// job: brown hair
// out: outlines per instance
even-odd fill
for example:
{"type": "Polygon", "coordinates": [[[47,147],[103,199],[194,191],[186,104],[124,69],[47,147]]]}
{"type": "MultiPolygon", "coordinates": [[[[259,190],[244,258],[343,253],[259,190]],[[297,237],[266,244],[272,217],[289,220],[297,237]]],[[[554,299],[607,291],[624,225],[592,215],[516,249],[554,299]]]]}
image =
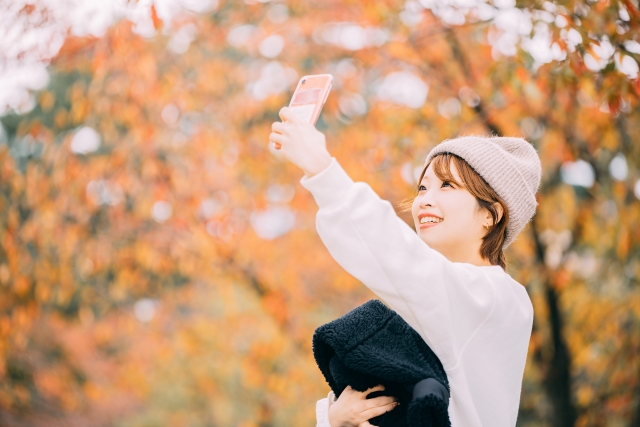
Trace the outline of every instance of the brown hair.
{"type": "MultiPolygon", "coordinates": [[[[420,184],[428,167],[432,162],[435,175],[442,181],[448,181],[468,190],[476,199],[478,210],[485,208],[492,214],[493,222],[484,238],[480,248],[480,255],[494,265],[498,265],[506,270],[506,260],[502,247],[506,237],[509,214],[506,204],[480,175],[462,158],[449,152],[436,155],[423,169],[415,189],[417,195],[420,184]],[[455,165],[462,183],[457,182],[451,172],[451,161],[455,165]],[[502,218],[498,221],[499,212],[495,205],[497,203],[502,207],[503,213],[502,218]]],[[[400,212],[411,211],[413,202],[416,196],[405,200],[399,204],[400,212]]]]}

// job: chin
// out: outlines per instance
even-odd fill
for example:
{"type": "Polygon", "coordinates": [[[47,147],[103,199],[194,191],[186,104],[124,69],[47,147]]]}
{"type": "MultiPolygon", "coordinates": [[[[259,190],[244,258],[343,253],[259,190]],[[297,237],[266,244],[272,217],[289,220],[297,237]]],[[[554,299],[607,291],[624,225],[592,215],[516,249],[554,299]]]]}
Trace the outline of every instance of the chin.
{"type": "Polygon", "coordinates": [[[423,241],[431,247],[435,249],[435,248],[439,246],[439,242],[441,242],[442,238],[437,236],[433,233],[430,233],[428,229],[424,229],[426,230],[421,230],[422,232],[418,234],[422,241],[423,241]]]}
{"type": "Polygon", "coordinates": [[[432,247],[435,245],[437,245],[437,240],[433,239],[433,237],[427,236],[423,234],[419,234],[420,239],[432,247]]]}

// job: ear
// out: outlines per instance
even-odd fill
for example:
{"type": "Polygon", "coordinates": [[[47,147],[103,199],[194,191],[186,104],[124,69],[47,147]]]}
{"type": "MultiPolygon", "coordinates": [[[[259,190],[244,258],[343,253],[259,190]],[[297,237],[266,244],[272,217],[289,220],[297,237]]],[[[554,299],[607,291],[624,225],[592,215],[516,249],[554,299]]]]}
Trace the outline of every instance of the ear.
{"type": "MultiPolygon", "coordinates": [[[[495,202],[493,205],[498,215],[498,219],[497,219],[496,223],[500,222],[503,216],[503,209],[499,202],[495,202]]],[[[489,219],[492,220],[491,215],[489,212],[489,219]]]]}
{"type": "MultiPolygon", "coordinates": [[[[504,212],[502,207],[499,202],[495,202],[493,205],[498,215],[498,218],[496,222],[497,224],[502,219],[504,212]]],[[[494,224],[493,222],[493,218],[490,211],[487,209],[485,209],[485,213],[484,218],[489,224],[494,224]]]]}

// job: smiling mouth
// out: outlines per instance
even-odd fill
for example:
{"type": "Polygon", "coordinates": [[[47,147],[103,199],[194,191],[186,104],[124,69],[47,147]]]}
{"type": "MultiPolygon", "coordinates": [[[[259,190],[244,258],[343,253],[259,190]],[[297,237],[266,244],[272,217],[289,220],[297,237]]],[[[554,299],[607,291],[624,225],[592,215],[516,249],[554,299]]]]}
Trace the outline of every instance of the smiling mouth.
{"type": "Polygon", "coordinates": [[[419,228],[426,228],[435,226],[439,224],[444,221],[441,219],[434,221],[430,221],[420,222],[419,224],[419,228]]]}
{"type": "Polygon", "coordinates": [[[438,224],[445,220],[441,219],[443,218],[437,218],[433,216],[427,216],[420,218],[420,225],[427,224],[438,224]]]}

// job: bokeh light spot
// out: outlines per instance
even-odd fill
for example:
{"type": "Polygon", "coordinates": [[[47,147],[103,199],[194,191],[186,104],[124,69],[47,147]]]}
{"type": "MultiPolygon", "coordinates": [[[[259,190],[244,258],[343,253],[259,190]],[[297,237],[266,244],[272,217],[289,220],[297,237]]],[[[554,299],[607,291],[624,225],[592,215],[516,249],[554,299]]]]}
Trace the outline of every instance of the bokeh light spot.
{"type": "Polygon", "coordinates": [[[169,202],[160,200],[155,202],[152,209],[152,216],[154,220],[160,223],[164,222],[172,216],[173,210],[172,206],[169,202]]]}
{"type": "Polygon", "coordinates": [[[71,149],[74,153],[79,154],[85,154],[97,151],[101,143],[101,139],[99,134],[91,127],[86,126],[79,129],[74,135],[71,142],[71,149]]]}

